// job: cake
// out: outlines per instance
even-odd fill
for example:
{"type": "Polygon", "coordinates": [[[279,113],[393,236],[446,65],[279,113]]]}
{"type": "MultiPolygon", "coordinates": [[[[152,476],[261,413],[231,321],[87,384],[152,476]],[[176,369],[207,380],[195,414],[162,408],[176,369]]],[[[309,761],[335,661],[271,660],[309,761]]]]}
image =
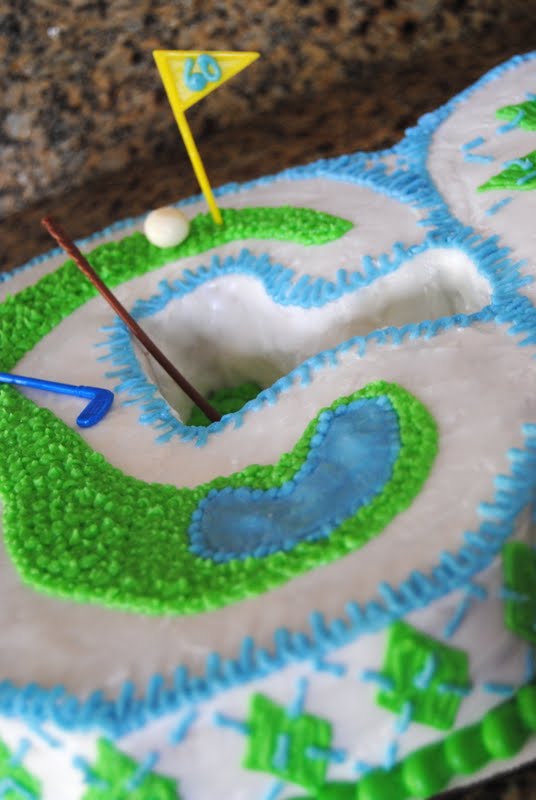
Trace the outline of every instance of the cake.
{"type": "Polygon", "coordinates": [[[380,800],[424,798],[526,762],[536,755],[536,561],[532,522],[536,482],[535,305],[536,57],[536,53],[511,59],[420,122],[391,150],[332,158],[216,192],[225,224],[215,226],[198,197],[179,204],[191,222],[188,238],[174,248],[159,248],[146,240],[141,219],[118,223],[81,244],[95,269],[187,378],[226,413],[208,426],[185,396],[139,346],[92,287],[57,249],[4,277],[0,309],[2,370],[72,384],[105,388],[116,393],[111,411],[94,427],[77,428],[75,420],[84,403],[71,397],[9,386],[0,387],[1,494],[2,502],[0,701],[0,797],[16,800],[380,800]]]}

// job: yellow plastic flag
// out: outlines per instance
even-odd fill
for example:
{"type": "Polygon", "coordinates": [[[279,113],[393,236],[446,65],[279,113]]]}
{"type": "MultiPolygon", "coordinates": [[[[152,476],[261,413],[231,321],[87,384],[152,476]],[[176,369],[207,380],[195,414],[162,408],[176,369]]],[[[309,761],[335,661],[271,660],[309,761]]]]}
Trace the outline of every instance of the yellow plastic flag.
{"type": "Polygon", "coordinates": [[[172,109],[200,186],[209,206],[213,218],[216,223],[221,224],[222,220],[220,211],[216,204],[205,170],[184,112],[190,107],[254,61],[259,57],[259,53],[253,52],[189,51],[171,50],[155,50],[153,54],[172,109]]]}

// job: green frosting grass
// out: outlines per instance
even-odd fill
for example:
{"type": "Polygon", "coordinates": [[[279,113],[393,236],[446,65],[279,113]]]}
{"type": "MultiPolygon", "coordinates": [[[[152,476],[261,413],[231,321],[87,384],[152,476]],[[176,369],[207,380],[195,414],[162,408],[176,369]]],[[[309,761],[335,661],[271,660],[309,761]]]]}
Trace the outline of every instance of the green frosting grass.
{"type": "MultiPolygon", "coordinates": [[[[226,387],[216,390],[209,394],[207,399],[210,403],[222,416],[226,414],[234,413],[238,411],[250,400],[254,399],[261,391],[261,387],[257,384],[253,382],[247,382],[234,387],[226,387]]],[[[211,424],[210,421],[200,409],[194,406],[191,411],[188,421],[188,425],[193,426],[201,426],[206,427],[211,424]]]]}
{"type": "Polygon", "coordinates": [[[50,412],[37,406],[8,386],[0,395],[0,448],[10,456],[1,462],[0,487],[5,500],[4,529],[6,547],[23,580],[35,588],[54,595],[138,612],[158,614],[185,614],[218,608],[277,586],[302,573],[346,555],[380,533],[396,514],[408,506],[421,488],[438,448],[435,423],[424,407],[400,386],[378,382],[332,404],[331,409],[359,398],[387,396],[399,418],[401,449],[390,479],[382,492],[323,540],[299,542],[291,551],[273,553],[263,558],[215,563],[191,553],[187,533],[194,510],[211,489],[246,486],[264,489],[280,486],[295,475],[308,455],[317,424],[317,418],[308,425],[292,451],[283,455],[274,466],[250,466],[233,476],[217,478],[193,489],[146,483],[121,473],[50,412]]]}
{"type": "MultiPolygon", "coordinates": [[[[291,453],[283,455],[275,466],[252,466],[228,478],[220,478],[192,489],[146,483],[122,474],[51,413],[41,408],[9,386],[0,387],[0,446],[5,456],[0,463],[0,490],[5,502],[3,523],[6,547],[23,580],[32,587],[57,596],[140,612],[159,614],[193,613],[215,608],[257,594],[354,550],[383,529],[393,516],[409,504],[425,480],[437,448],[436,426],[427,411],[401,387],[378,383],[337,402],[342,404],[358,397],[388,396],[399,418],[402,447],[391,478],[382,493],[323,541],[299,543],[291,552],[279,552],[263,558],[218,564],[190,553],[187,532],[194,509],[211,488],[253,486],[263,489],[281,485],[295,474],[307,456],[317,422],[312,420],[291,453]]],[[[112,287],[166,263],[241,238],[282,238],[309,244],[329,241],[349,230],[350,223],[319,212],[285,207],[224,212],[224,227],[214,225],[207,214],[194,218],[189,238],[176,248],[158,250],[139,233],[96,248],[88,258],[107,284],[112,287]]],[[[0,369],[9,370],[51,329],[96,293],[70,261],[59,269],[0,305],[0,369]]]]}
{"type": "MultiPolygon", "coordinates": [[[[310,209],[285,206],[272,208],[226,209],[222,211],[224,224],[220,226],[214,224],[209,214],[200,214],[193,219],[187,239],[174,248],[159,248],[151,244],[143,234],[137,232],[118,241],[104,244],[96,248],[88,255],[88,259],[104,282],[111,288],[180,258],[197,255],[209,249],[231,242],[247,239],[273,239],[294,242],[305,245],[317,245],[335,240],[352,228],[352,223],[344,219],[310,209]]],[[[63,266],[13,297],[9,297],[0,307],[0,369],[7,372],[54,327],[97,293],[92,284],[85,279],[72,261],[67,261],[63,266]]]]}

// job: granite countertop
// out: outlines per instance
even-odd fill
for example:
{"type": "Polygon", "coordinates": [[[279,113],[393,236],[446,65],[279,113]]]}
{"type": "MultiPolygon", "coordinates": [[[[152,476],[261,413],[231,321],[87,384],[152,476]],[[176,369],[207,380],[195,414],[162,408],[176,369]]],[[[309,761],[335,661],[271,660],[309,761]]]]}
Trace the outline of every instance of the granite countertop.
{"type": "Polygon", "coordinates": [[[66,5],[53,0],[28,0],[27,14],[20,13],[20,0],[8,0],[0,10],[0,237],[0,269],[9,269],[50,248],[46,234],[40,230],[39,218],[51,212],[63,219],[74,237],[82,237],[115,221],[188,196],[198,189],[150,54],[155,47],[259,50],[263,58],[187,113],[213,186],[250,179],[317,158],[392,145],[422,113],[432,110],[509,56],[532,49],[536,0],[265,0],[213,0],[207,3],[160,0],[72,0],[66,5]]]}
{"type": "MultiPolygon", "coordinates": [[[[237,125],[229,119],[224,129],[211,128],[204,117],[192,113],[191,122],[213,187],[232,181],[248,180],[324,156],[332,156],[359,150],[373,150],[393,145],[421,114],[433,109],[470,84],[486,71],[516,53],[531,49],[529,18],[536,10],[534,0],[526,0],[520,18],[502,29],[488,27],[494,35],[479,37],[478,44],[463,37],[445,47],[423,49],[405,61],[386,58],[372,63],[361,63],[353,75],[327,88],[310,86],[294,97],[284,93],[268,110],[259,103],[255,114],[245,115],[237,125]]],[[[0,221],[0,270],[10,269],[51,248],[53,244],[38,222],[46,214],[56,215],[73,237],[83,237],[119,219],[133,216],[199,192],[184,149],[177,132],[146,156],[138,150],[120,170],[110,171],[71,189],[64,188],[48,199],[37,199],[0,221]]],[[[459,800],[536,800],[536,766],[529,766],[473,788],[449,793],[448,798],[459,800]]],[[[472,5],[471,1],[452,0],[451,7],[472,5]]],[[[396,0],[383,0],[382,4],[387,10],[396,0]]],[[[407,32],[411,35],[411,15],[406,18],[407,32]]]]}
{"type": "Polygon", "coordinates": [[[165,94],[156,71],[151,51],[157,49],[255,50],[263,54],[256,64],[191,110],[198,136],[256,121],[299,98],[316,99],[369,81],[369,90],[382,95],[384,87],[374,83],[374,72],[386,59],[403,66],[417,62],[423,52],[446,52],[459,42],[483,57],[492,51],[530,49],[536,0],[69,0],[68,4],[52,0],[5,0],[0,5],[0,217],[4,217],[45,196],[61,193],[144,160],[160,160],[163,147],[171,147],[176,137],[165,94]]]}
{"type": "MultiPolygon", "coordinates": [[[[520,51],[518,43],[505,40],[500,50],[495,46],[472,51],[465,43],[435,52],[422,53],[417,60],[402,64],[394,62],[363,66],[358,77],[333,89],[328,93],[310,94],[277,104],[272,111],[261,114],[245,123],[218,131],[197,135],[195,114],[191,123],[212,186],[216,187],[231,181],[244,181],[317,159],[362,150],[375,150],[394,145],[421,115],[436,108],[477,79],[489,69],[520,51]]],[[[179,134],[175,128],[172,140],[150,159],[134,159],[122,170],[104,175],[54,196],[42,199],[0,221],[0,270],[10,270],[54,245],[38,223],[43,216],[53,214],[63,221],[72,237],[81,238],[123,218],[132,217],[197,193],[199,189],[179,134]]]]}

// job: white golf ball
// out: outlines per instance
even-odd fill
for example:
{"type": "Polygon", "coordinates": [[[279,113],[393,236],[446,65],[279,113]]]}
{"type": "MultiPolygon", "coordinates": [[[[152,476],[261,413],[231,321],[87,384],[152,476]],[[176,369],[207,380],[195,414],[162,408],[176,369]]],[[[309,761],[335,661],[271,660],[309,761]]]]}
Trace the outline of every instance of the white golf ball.
{"type": "Polygon", "coordinates": [[[190,224],[188,219],[179,209],[172,207],[162,207],[149,213],[144,222],[144,232],[150,242],[155,245],[162,248],[172,247],[177,245],[183,241],[188,236],[190,224]]]}

